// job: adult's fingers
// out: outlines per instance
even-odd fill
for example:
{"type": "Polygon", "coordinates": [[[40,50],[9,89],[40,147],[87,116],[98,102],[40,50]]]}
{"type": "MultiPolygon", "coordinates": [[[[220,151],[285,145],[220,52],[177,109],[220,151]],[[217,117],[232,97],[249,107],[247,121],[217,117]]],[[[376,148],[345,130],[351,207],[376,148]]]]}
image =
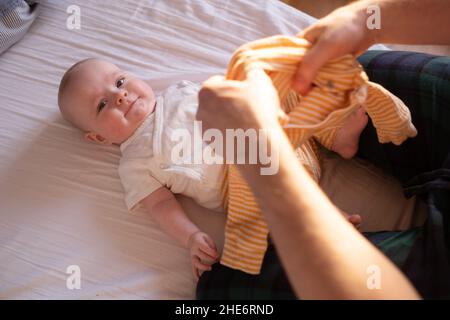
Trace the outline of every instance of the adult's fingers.
{"type": "Polygon", "coordinates": [[[225,77],[221,75],[214,75],[203,82],[203,86],[212,85],[216,84],[221,83],[225,80],[225,77]]]}
{"type": "Polygon", "coordinates": [[[300,38],[306,39],[308,41],[312,44],[316,43],[318,39],[322,33],[324,29],[325,28],[321,25],[316,23],[308,27],[301,32],[297,35],[300,38]]]}
{"type": "Polygon", "coordinates": [[[311,49],[306,52],[301,62],[293,81],[293,89],[304,95],[311,89],[313,80],[322,66],[329,60],[336,57],[336,53],[332,46],[325,40],[319,39],[316,44],[313,45],[311,49]]]}
{"type": "Polygon", "coordinates": [[[253,68],[247,72],[247,79],[249,79],[251,81],[262,81],[260,80],[267,81],[271,81],[270,78],[263,69],[259,68],[253,68]]]}

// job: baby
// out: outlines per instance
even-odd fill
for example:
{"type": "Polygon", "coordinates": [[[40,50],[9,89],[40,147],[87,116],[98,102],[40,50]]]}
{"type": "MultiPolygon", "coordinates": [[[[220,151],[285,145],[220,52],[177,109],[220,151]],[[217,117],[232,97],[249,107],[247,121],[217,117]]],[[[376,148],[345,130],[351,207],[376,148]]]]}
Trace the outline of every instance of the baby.
{"type": "MultiPolygon", "coordinates": [[[[165,90],[160,96],[156,97],[149,84],[122,70],[111,63],[97,59],[87,59],[74,64],[64,75],[59,86],[58,103],[63,117],[84,132],[84,139],[99,144],[114,144],[119,146],[122,154],[119,169],[119,173],[125,192],[125,202],[130,211],[141,205],[156,221],[162,229],[174,238],[190,252],[193,273],[197,281],[201,272],[211,270],[211,266],[219,257],[218,251],[212,238],[196,226],[186,215],[173,194],[183,194],[194,199],[198,203],[207,208],[221,211],[223,204],[224,164],[176,164],[171,161],[171,151],[177,142],[171,140],[171,134],[178,128],[185,128],[192,131],[197,109],[199,85],[184,81],[165,90]]],[[[333,147],[334,151],[349,159],[356,153],[360,134],[369,119],[361,107],[337,134],[333,147]]],[[[356,226],[362,221],[359,215],[347,215],[349,221],[356,226]]]]}

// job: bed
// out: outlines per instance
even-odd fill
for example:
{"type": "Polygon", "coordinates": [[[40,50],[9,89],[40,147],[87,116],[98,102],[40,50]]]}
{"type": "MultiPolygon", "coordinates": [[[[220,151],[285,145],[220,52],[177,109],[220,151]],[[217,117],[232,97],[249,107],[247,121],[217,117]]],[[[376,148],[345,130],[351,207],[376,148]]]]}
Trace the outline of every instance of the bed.
{"type": "MultiPolygon", "coordinates": [[[[88,57],[101,57],[116,63],[120,67],[150,81],[157,93],[178,80],[203,81],[212,75],[223,73],[234,50],[245,42],[276,34],[293,35],[313,22],[313,18],[278,1],[228,0],[136,0],[103,2],[85,0],[41,1],[39,16],[25,37],[0,57],[0,299],[194,299],[195,283],[191,274],[188,252],[162,232],[142,210],[132,215],[127,212],[123,199],[123,192],[116,169],[120,156],[118,147],[100,147],[84,142],[80,133],[60,117],[56,101],[58,84],[63,72],[75,62],[88,57]],[[67,281],[72,275],[71,266],[78,266],[81,273],[80,289],[72,288],[67,281]],[[74,6],[80,10],[80,29],[69,27],[74,6]]],[[[366,230],[384,229],[384,224],[401,228],[411,224],[410,216],[403,214],[417,207],[415,200],[402,199],[400,186],[390,178],[358,161],[345,162],[330,155],[326,157],[326,166],[323,182],[324,188],[342,209],[363,214],[366,230]],[[351,201],[355,189],[374,187],[394,213],[387,219],[372,214],[374,207],[367,207],[367,201],[351,201]],[[352,166],[365,173],[368,179],[342,184],[352,166]],[[382,193],[377,183],[388,185],[382,193]]],[[[220,248],[223,242],[224,215],[210,212],[197,206],[189,198],[179,198],[193,220],[213,235],[220,248]]]]}

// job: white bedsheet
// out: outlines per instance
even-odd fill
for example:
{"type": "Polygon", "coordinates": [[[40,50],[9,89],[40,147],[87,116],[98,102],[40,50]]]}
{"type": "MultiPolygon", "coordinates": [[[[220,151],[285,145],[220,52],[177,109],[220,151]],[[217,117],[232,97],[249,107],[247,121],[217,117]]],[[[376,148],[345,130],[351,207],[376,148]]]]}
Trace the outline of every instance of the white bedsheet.
{"type": "MultiPolygon", "coordinates": [[[[77,0],[61,1],[43,1],[40,16],[24,39],[0,57],[0,299],[194,299],[195,289],[187,251],[158,229],[143,212],[135,216],[128,214],[123,201],[123,193],[116,169],[120,150],[116,147],[100,147],[84,142],[80,133],[60,117],[56,102],[58,84],[63,72],[76,61],[88,57],[102,57],[116,63],[121,67],[151,81],[158,92],[177,79],[202,80],[213,74],[223,73],[234,50],[244,42],[275,34],[294,34],[312,22],[312,18],[277,1],[231,0],[132,0],[99,1],[77,0]],[[66,289],[66,267],[77,264],[81,269],[81,289],[66,289]],[[78,5],[81,10],[81,30],[69,30],[66,26],[68,5],[78,5]]],[[[188,210],[195,213],[193,218],[213,233],[222,227],[224,216],[205,214],[198,210],[188,210]]]]}

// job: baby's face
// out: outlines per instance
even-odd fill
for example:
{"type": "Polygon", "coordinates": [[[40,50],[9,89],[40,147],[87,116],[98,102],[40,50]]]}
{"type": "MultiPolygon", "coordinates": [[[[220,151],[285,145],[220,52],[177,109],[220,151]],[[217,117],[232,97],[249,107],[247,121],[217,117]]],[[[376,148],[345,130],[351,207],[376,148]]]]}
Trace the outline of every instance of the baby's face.
{"type": "Polygon", "coordinates": [[[129,138],[150,113],[155,109],[155,98],[152,88],[145,82],[123,71],[113,64],[99,60],[90,60],[81,64],[74,75],[74,82],[68,95],[66,102],[74,105],[81,114],[79,114],[81,121],[90,132],[86,134],[86,138],[93,141],[119,144],[129,138]]]}

